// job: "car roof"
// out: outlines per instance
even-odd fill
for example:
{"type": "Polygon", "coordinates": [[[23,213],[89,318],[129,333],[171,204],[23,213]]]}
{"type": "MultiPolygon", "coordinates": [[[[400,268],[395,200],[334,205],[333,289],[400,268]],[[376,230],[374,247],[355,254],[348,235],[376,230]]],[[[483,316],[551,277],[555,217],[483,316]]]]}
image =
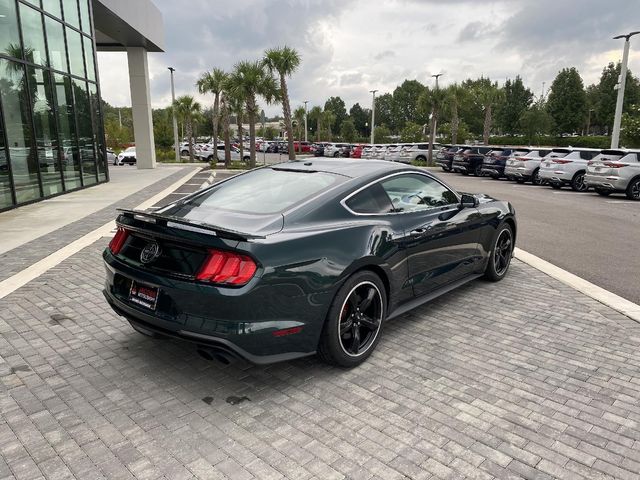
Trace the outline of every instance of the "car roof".
{"type": "Polygon", "coordinates": [[[374,176],[380,173],[404,170],[418,170],[399,163],[383,161],[384,160],[361,160],[353,159],[346,161],[343,159],[313,159],[298,160],[271,165],[271,168],[313,172],[323,172],[336,174],[354,178],[374,176]]]}

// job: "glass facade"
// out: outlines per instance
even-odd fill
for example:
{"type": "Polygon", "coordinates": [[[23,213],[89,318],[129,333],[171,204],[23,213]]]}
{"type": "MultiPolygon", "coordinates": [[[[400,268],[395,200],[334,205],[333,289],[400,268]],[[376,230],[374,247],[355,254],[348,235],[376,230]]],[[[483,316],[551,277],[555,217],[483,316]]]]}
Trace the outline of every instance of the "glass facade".
{"type": "Polygon", "coordinates": [[[0,0],[0,211],[108,180],[104,134],[95,59],[95,45],[92,30],[90,0],[0,0]]]}

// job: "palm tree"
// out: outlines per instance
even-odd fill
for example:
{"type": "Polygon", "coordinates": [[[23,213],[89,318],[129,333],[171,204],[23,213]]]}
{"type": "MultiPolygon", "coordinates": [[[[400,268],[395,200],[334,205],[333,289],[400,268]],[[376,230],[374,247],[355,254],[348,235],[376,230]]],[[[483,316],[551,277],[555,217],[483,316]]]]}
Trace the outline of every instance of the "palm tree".
{"type": "Polygon", "coordinates": [[[194,161],[193,152],[193,127],[194,119],[200,114],[202,109],[200,104],[194,100],[193,96],[185,95],[176,99],[173,105],[177,116],[183,123],[186,128],[188,137],[190,161],[194,161]]]}
{"type": "Polygon", "coordinates": [[[284,120],[288,138],[288,143],[289,159],[294,161],[295,157],[292,120],[286,77],[290,76],[297,69],[300,64],[301,60],[300,56],[296,50],[286,46],[270,49],[266,50],[263,62],[272,75],[277,72],[280,80],[280,96],[282,100],[283,112],[284,120]]]}
{"type": "Polygon", "coordinates": [[[446,96],[445,90],[441,89],[428,89],[418,98],[419,108],[424,112],[430,112],[430,132],[428,154],[428,163],[431,167],[433,163],[433,145],[435,138],[438,118],[446,96]]]}
{"type": "Polygon", "coordinates": [[[213,141],[214,159],[217,160],[218,128],[218,124],[220,112],[219,104],[220,102],[220,98],[227,75],[222,69],[215,68],[210,72],[204,72],[196,84],[196,85],[200,94],[210,93],[214,95],[214,102],[212,118],[213,134],[213,141]]]}
{"type": "Polygon", "coordinates": [[[228,103],[230,111],[235,116],[236,120],[237,132],[239,144],[240,154],[240,158],[244,158],[244,145],[243,141],[244,137],[243,132],[243,123],[245,110],[244,103],[245,103],[243,98],[237,95],[237,91],[236,94],[228,96],[228,103]]]}
{"type": "Polygon", "coordinates": [[[446,93],[445,102],[448,106],[450,110],[451,119],[450,123],[451,127],[451,143],[456,145],[457,141],[458,132],[460,121],[458,111],[458,107],[461,102],[466,90],[456,83],[455,83],[448,86],[445,90],[446,93]]]}
{"type": "Polygon", "coordinates": [[[492,108],[500,99],[503,93],[503,92],[498,86],[497,82],[492,83],[487,77],[487,79],[481,78],[481,82],[474,92],[478,102],[481,104],[484,110],[485,114],[483,130],[483,142],[486,146],[489,142],[489,137],[491,129],[492,119],[492,108]]]}
{"type": "Polygon", "coordinates": [[[265,69],[261,61],[242,61],[235,65],[234,70],[230,75],[228,86],[231,94],[239,96],[244,99],[246,111],[249,123],[250,147],[250,168],[254,168],[256,163],[255,150],[255,136],[256,138],[255,126],[259,112],[257,97],[262,96],[268,104],[279,99],[278,89],[275,79],[265,69]]]}
{"type": "Polygon", "coordinates": [[[336,119],[336,115],[331,111],[333,110],[325,109],[322,114],[322,122],[326,127],[328,134],[327,141],[332,141],[332,134],[331,125],[335,124],[336,119]]]}
{"type": "Polygon", "coordinates": [[[304,127],[305,115],[305,107],[300,106],[293,112],[293,117],[297,126],[297,136],[299,140],[298,143],[298,152],[301,153],[302,151],[302,144],[301,142],[304,137],[301,133],[304,127]]]}
{"type": "Polygon", "coordinates": [[[316,141],[320,142],[321,138],[320,136],[321,132],[322,110],[320,106],[314,106],[309,112],[308,117],[312,120],[316,119],[316,141]]]}

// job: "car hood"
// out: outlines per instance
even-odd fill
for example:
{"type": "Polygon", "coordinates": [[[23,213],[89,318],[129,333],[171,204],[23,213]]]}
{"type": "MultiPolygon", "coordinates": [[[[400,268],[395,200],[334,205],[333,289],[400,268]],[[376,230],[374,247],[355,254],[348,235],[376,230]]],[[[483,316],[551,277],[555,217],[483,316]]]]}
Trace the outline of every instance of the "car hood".
{"type": "Polygon", "coordinates": [[[259,236],[265,236],[279,232],[282,230],[284,223],[283,215],[279,213],[273,214],[253,214],[209,208],[203,206],[186,203],[182,204],[170,205],[157,211],[157,214],[169,216],[192,222],[196,224],[200,223],[208,225],[259,236]]]}

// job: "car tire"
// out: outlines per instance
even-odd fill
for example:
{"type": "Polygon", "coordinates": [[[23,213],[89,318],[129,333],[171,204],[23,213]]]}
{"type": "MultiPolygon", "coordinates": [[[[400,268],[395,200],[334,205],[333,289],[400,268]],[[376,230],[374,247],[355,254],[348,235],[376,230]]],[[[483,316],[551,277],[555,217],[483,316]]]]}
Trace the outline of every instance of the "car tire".
{"type": "Polygon", "coordinates": [[[339,153],[337,152],[336,151],[333,155],[334,159],[335,158],[339,157],[339,153]]]}
{"type": "Polygon", "coordinates": [[[612,193],[611,190],[603,189],[599,188],[595,188],[595,192],[600,195],[605,197],[610,195],[612,193]]]}
{"type": "Polygon", "coordinates": [[[535,169],[532,174],[531,179],[532,186],[533,185],[540,186],[543,184],[543,180],[540,177],[539,173],[539,169],[535,169]]]}
{"type": "Polygon", "coordinates": [[[627,187],[626,192],[626,197],[631,200],[638,201],[640,200],[640,177],[631,181],[627,187]]]}
{"type": "Polygon", "coordinates": [[[515,181],[519,184],[524,184],[525,182],[526,181],[522,178],[516,178],[515,181]]]}
{"type": "Polygon", "coordinates": [[[562,188],[562,184],[555,182],[549,182],[549,185],[554,189],[558,190],[562,188]]]}
{"type": "Polygon", "coordinates": [[[482,175],[482,165],[479,165],[475,167],[474,171],[474,175],[477,177],[481,177],[482,175]]]}
{"type": "Polygon", "coordinates": [[[243,159],[245,162],[249,162],[250,160],[250,156],[244,156],[243,159]]]}
{"type": "Polygon", "coordinates": [[[442,170],[445,172],[451,172],[451,167],[445,166],[441,166],[442,170]]]}
{"type": "Polygon", "coordinates": [[[513,254],[514,244],[513,232],[511,228],[507,223],[503,223],[497,230],[489,256],[484,274],[485,279],[495,282],[502,280],[506,275],[508,271],[513,254]]]}
{"type": "MultiPolygon", "coordinates": [[[[417,155],[415,159],[416,161],[425,162],[427,160],[425,156],[421,155],[417,155]]],[[[443,169],[446,167],[442,167],[443,169]]]]}
{"type": "Polygon", "coordinates": [[[570,185],[572,189],[577,192],[583,192],[587,191],[589,187],[584,181],[585,176],[585,172],[584,171],[580,172],[577,172],[572,179],[570,185]]]}
{"type": "Polygon", "coordinates": [[[387,301],[385,288],[379,276],[369,270],[362,270],[354,274],[345,281],[338,291],[330,307],[324,326],[317,352],[319,357],[327,363],[344,368],[352,368],[359,365],[369,357],[379,341],[386,316],[387,301]],[[367,301],[367,305],[360,309],[367,301]]]}

